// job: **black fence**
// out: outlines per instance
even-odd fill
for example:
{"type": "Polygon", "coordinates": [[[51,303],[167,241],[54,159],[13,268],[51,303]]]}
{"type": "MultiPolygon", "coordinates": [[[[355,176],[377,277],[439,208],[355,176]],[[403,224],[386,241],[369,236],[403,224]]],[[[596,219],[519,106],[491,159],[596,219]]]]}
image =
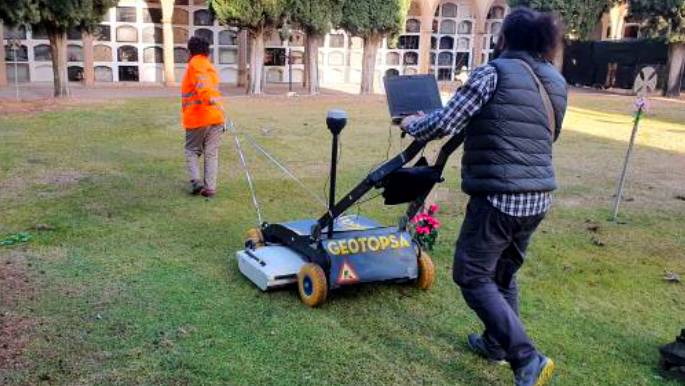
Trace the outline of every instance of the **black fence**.
{"type": "MultiPolygon", "coordinates": [[[[668,56],[668,44],[652,40],[631,40],[612,42],[607,41],[591,42],[574,41],[566,43],[565,49],[563,73],[568,83],[572,85],[602,88],[613,88],[632,89],[637,75],[642,68],[648,66],[654,67],[657,72],[659,81],[658,87],[662,88],[666,81],[666,68],[668,56]]],[[[685,81],[683,85],[685,90],[685,81]]]]}

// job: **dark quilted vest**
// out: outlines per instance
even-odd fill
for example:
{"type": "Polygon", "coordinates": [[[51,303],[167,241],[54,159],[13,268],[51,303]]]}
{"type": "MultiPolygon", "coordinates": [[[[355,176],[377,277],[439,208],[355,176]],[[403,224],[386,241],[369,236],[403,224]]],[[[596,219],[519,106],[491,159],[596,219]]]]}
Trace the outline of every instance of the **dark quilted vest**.
{"type": "Polygon", "coordinates": [[[497,59],[488,63],[497,69],[498,77],[497,90],[493,97],[473,119],[465,130],[464,154],[462,160],[462,188],[468,195],[483,195],[497,193],[547,192],[557,189],[552,159],[552,146],[560,132],[567,106],[567,90],[565,80],[553,66],[541,60],[536,60],[525,52],[506,51],[497,59]],[[550,128],[547,114],[535,80],[522,64],[514,59],[521,59],[528,63],[543,83],[552,101],[556,118],[556,127],[550,128]]]}

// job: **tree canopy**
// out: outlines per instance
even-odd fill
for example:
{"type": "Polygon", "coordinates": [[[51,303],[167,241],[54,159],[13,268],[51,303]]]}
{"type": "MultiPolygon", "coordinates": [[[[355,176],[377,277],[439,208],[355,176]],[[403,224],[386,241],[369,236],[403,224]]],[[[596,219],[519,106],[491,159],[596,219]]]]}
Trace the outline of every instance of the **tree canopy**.
{"type": "Polygon", "coordinates": [[[318,65],[318,48],[324,37],[328,33],[339,23],[342,17],[342,8],[344,0],[288,0],[288,9],[287,18],[294,26],[305,33],[307,38],[306,47],[306,79],[310,94],[315,94],[319,92],[318,65]]]}
{"type": "Polygon", "coordinates": [[[265,40],[268,34],[274,31],[283,24],[289,0],[209,0],[208,4],[211,11],[222,24],[241,28],[250,31],[250,81],[247,93],[254,94],[261,94],[263,90],[265,40]]]}
{"type": "Polygon", "coordinates": [[[58,32],[65,32],[73,28],[89,31],[101,22],[103,16],[109,9],[117,4],[118,0],[15,0],[11,2],[4,1],[0,2],[0,18],[5,23],[11,26],[23,24],[39,27],[58,32]]]}
{"type": "Polygon", "coordinates": [[[67,31],[76,28],[90,33],[102,20],[103,15],[112,7],[117,4],[119,0],[15,0],[11,2],[0,0],[0,19],[9,26],[26,25],[45,30],[49,38],[52,56],[54,80],[54,96],[59,97],[68,96],[67,56],[66,51],[67,31]]]}
{"type": "Polygon", "coordinates": [[[367,37],[382,35],[388,35],[393,36],[402,32],[410,1],[408,0],[346,0],[344,3],[340,26],[354,36],[367,37]]]}
{"type": "Polygon", "coordinates": [[[281,24],[283,20],[283,16],[288,4],[286,0],[208,0],[209,7],[219,21],[223,24],[251,30],[275,28],[281,24]]]}
{"type": "MultiPolygon", "coordinates": [[[[583,40],[588,39],[594,31],[598,22],[613,0],[508,0],[511,7],[525,6],[543,12],[558,12],[563,19],[566,26],[566,32],[568,37],[577,38],[583,40]]],[[[643,0],[648,2],[653,0],[643,0]]]]}
{"type": "Polygon", "coordinates": [[[667,39],[671,43],[685,43],[685,0],[630,0],[630,12],[631,18],[646,21],[645,30],[653,36],[667,39]]]}
{"type": "Polygon", "coordinates": [[[340,23],[342,16],[342,8],[345,0],[289,0],[288,9],[288,20],[295,26],[307,34],[324,35],[330,32],[332,28],[340,23]]]}
{"type": "Polygon", "coordinates": [[[410,0],[345,0],[341,19],[339,27],[343,28],[351,35],[363,38],[364,44],[361,91],[362,94],[373,93],[376,76],[375,67],[378,48],[384,37],[391,39],[403,31],[410,0]]]}

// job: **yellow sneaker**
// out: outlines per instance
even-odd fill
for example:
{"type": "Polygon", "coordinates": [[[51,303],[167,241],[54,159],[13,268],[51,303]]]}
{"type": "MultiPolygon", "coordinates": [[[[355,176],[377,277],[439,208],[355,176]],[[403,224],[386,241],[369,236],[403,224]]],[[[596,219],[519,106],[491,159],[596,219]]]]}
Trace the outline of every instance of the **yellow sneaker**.
{"type": "Polygon", "coordinates": [[[553,377],[555,366],[554,362],[550,359],[542,355],[538,355],[538,356],[529,362],[529,363],[515,371],[515,386],[544,386],[549,385],[553,377]]]}

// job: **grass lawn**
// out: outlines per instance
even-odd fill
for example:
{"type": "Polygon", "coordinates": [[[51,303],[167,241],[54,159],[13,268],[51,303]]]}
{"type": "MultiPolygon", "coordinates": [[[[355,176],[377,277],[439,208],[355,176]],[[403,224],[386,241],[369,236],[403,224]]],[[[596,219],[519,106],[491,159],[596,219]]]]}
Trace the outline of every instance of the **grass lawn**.
{"type": "MultiPolygon", "coordinates": [[[[434,254],[438,280],[432,291],[420,292],[409,285],[393,284],[368,285],[332,292],[323,309],[309,309],[300,303],[296,289],[263,293],[240,275],[233,254],[242,244],[245,230],[255,225],[256,217],[230,135],[224,136],[219,198],[211,203],[188,196],[176,100],[146,99],[76,106],[44,112],[0,115],[0,238],[25,231],[33,235],[29,243],[0,247],[0,385],[23,385],[513,385],[508,367],[490,365],[470,354],[464,343],[465,334],[481,329],[478,320],[466,306],[451,279],[453,245],[464,213],[466,198],[459,190],[459,153],[454,156],[445,183],[435,192],[444,229],[434,254]]],[[[523,289],[522,317],[540,349],[559,363],[557,385],[675,385],[656,376],[657,346],[671,341],[685,325],[685,285],[662,280],[666,271],[685,274],[685,104],[655,101],[653,115],[644,121],[632,163],[620,226],[609,222],[611,202],[630,131],[632,98],[576,92],[555,155],[560,186],[554,208],[537,234],[520,277],[523,289]]],[[[330,137],[324,125],[325,112],[332,107],[344,107],[352,119],[343,135],[339,193],[352,187],[376,164],[403,145],[395,132],[389,143],[388,113],[383,98],[325,97],[316,99],[238,98],[227,103],[240,131],[253,136],[322,196],[327,174],[330,137]]],[[[318,216],[323,208],[250,148],[248,156],[266,220],[275,222],[318,216]]],[[[355,210],[391,224],[404,208],[387,208],[374,200],[355,210]]]]}

